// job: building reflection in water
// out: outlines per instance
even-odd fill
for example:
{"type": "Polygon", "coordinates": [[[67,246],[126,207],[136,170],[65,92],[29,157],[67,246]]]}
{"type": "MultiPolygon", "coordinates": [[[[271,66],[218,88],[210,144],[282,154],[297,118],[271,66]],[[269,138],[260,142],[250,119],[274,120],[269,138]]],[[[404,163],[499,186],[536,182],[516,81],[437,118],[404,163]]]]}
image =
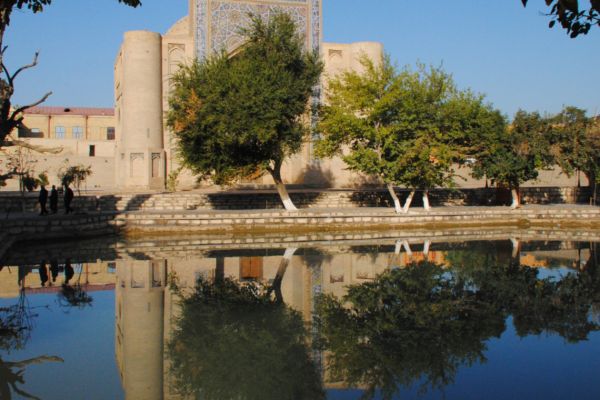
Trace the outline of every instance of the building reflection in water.
{"type": "MultiPolygon", "coordinates": [[[[180,288],[191,291],[198,279],[210,280],[230,278],[240,282],[257,281],[275,286],[286,305],[299,312],[309,329],[315,309],[315,297],[321,293],[330,294],[341,299],[347,292],[348,285],[370,282],[378,275],[391,269],[402,268],[411,263],[425,260],[442,265],[450,257],[453,262],[461,263],[460,251],[437,250],[427,243],[411,244],[400,242],[395,245],[347,248],[328,248],[324,251],[310,249],[228,250],[214,250],[202,258],[173,257],[166,260],[120,260],[116,262],[117,275],[116,296],[116,356],[126,399],[180,399],[178,387],[169,373],[170,367],[166,349],[173,335],[180,308],[177,296],[168,283],[168,277],[176,276],[180,288]]],[[[516,251],[517,259],[532,267],[558,265],[582,265],[580,260],[589,257],[589,250],[555,249],[550,253],[536,248],[523,253],[519,246],[516,251]]],[[[506,241],[493,251],[495,261],[508,262],[515,257],[515,244],[506,241]]],[[[324,363],[322,354],[317,350],[311,355],[318,365],[324,363]]],[[[324,382],[327,388],[344,387],[344,382],[324,382]]]]}

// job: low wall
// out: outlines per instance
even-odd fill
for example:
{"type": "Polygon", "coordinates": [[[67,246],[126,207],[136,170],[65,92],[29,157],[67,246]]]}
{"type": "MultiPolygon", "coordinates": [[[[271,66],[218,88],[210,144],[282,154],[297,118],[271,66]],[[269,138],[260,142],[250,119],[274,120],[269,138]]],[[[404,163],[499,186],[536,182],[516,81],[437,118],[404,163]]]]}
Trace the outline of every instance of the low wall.
{"type": "MultiPolygon", "coordinates": [[[[85,195],[75,197],[72,206],[79,211],[148,211],[195,210],[238,210],[261,209],[283,209],[280,199],[275,191],[242,191],[231,192],[186,192],[164,193],[121,194],[95,196],[85,195]]],[[[298,208],[346,208],[369,207],[392,207],[392,200],[387,190],[290,190],[290,196],[298,208]]],[[[479,188],[475,189],[435,189],[430,192],[430,201],[433,206],[467,206],[506,205],[510,203],[510,193],[506,190],[498,190],[494,188],[479,188]]],[[[522,203],[527,204],[589,204],[590,193],[588,187],[523,187],[521,191],[522,203]]],[[[24,197],[5,195],[0,197],[0,213],[8,214],[21,211],[32,212],[39,210],[35,192],[24,197]]],[[[408,190],[398,190],[397,192],[402,201],[408,196],[408,190]]],[[[413,207],[422,206],[419,192],[413,201],[413,207]]],[[[62,198],[58,206],[62,211],[62,198]]]]}

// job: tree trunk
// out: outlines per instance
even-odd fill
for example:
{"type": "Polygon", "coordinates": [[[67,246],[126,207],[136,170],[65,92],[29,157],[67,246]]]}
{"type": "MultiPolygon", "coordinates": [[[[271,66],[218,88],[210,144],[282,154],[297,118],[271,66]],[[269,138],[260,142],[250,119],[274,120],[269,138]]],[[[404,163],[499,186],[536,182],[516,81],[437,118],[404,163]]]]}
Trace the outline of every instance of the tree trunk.
{"type": "Polygon", "coordinates": [[[404,213],[407,213],[412,202],[412,200],[415,194],[415,190],[413,188],[409,194],[402,209],[403,214],[404,213]]]}
{"type": "Polygon", "coordinates": [[[512,252],[511,256],[514,260],[515,259],[519,258],[520,254],[520,246],[521,244],[519,239],[514,238],[510,238],[510,239],[512,246],[512,252]]]}
{"type": "Polygon", "coordinates": [[[413,254],[409,244],[407,240],[404,240],[402,244],[406,252],[409,257],[412,257],[413,254]]]}
{"type": "Polygon", "coordinates": [[[393,200],[394,204],[394,208],[396,213],[401,213],[402,209],[400,201],[398,197],[395,192],[393,185],[390,183],[388,183],[387,186],[389,192],[393,200]]]}
{"type": "Polygon", "coordinates": [[[422,197],[423,203],[423,208],[427,211],[429,211],[431,209],[428,196],[428,190],[424,190],[423,193],[422,197]]]}
{"type": "Polygon", "coordinates": [[[430,240],[426,240],[424,241],[423,250],[423,254],[426,260],[428,258],[431,241],[430,240]]]}
{"type": "Polygon", "coordinates": [[[272,291],[276,292],[275,293],[276,302],[281,304],[284,302],[283,295],[281,290],[281,286],[283,278],[293,255],[296,252],[297,248],[286,248],[285,252],[278,268],[276,275],[272,284],[267,293],[269,297],[272,291]]]}
{"type": "Polygon", "coordinates": [[[285,209],[289,211],[296,211],[297,209],[293,203],[282,180],[280,171],[281,169],[281,163],[277,163],[272,169],[270,168],[268,169],[273,179],[277,189],[277,191],[283,204],[285,209]]]}
{"type": "Polygon", "coordinates": [[[520,206],[519,189],[517,188],[511,188],[511,192],[512,202],[510,208],[513,209],[519,208],[520,206]]]}

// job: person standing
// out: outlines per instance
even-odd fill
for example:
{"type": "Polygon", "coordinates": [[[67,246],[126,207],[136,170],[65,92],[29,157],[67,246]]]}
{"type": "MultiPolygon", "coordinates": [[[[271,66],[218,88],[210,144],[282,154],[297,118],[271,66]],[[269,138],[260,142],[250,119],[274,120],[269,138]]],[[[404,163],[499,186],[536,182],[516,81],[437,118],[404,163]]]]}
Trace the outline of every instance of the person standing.
{"type": "Polygon", "coordinates": [[[40,192],[38,200],[40,205],[40,215],[47,215],[48,213],[47,208],[46,210],[46,205],[48,198],[48,192],[43,184],[41,187],[40,192]]]}
{"type": "Polygon", "coordinates": [[[50,198],[49,196],[50,202],[50,209],[54,215],[55,213],[56,215],[58,208],[58,192],[55,185],[52,185],[52,188],[50,192],[50,198]]]}
{"type": "Polygon", "coordinates": [[[74,196],[74,194],[71,188],[67,185],[65,187],[64,197],[64,201],[65,213],[68,214],[74,210],[70,207],[70,205],[74,196]]]}

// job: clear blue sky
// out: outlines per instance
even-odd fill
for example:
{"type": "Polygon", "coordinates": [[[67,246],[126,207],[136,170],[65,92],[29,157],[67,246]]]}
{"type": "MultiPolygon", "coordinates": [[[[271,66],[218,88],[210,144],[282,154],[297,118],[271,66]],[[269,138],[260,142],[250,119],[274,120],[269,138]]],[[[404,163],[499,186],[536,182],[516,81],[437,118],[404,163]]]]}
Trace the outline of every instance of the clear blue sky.
{"type": "MultiPolygon", "coordinates": [[[[324,40],[328,42],[380,41],[396,63],[401,66],[419,61],[436,65],[442,64],[446,71],[452,73],[460,87],[487,94],[487,100],[510,116],[519,108],[544,112],[557,112],[565,105],[574,105],[588,110],[589,114],[600,114],[600,29],[596,28],[591,34],[572,40],[559,28],[547,29],[548,19],[540,14],[545,9],[543,0],[533,0],[525,10],[518,0],[323,0],[324,40]]],[[[55,92],[46,105],[81,106],[113,106],[113,62],[125,30],[145,29],[164,33],[170,26],[187,13],[187,0],[144,0],[141,8],[134,9],[118,4],[116,0],[55,0],[45,13],[34,15],[27,11],[15,12],[5,42],[9,47],[6,60],[11,67],[28,62],[37,48],[41,51],[39,67],[24,74],[17,82],[16,103],[23,104],[39,97],[48,90],[55,92]]]]}

